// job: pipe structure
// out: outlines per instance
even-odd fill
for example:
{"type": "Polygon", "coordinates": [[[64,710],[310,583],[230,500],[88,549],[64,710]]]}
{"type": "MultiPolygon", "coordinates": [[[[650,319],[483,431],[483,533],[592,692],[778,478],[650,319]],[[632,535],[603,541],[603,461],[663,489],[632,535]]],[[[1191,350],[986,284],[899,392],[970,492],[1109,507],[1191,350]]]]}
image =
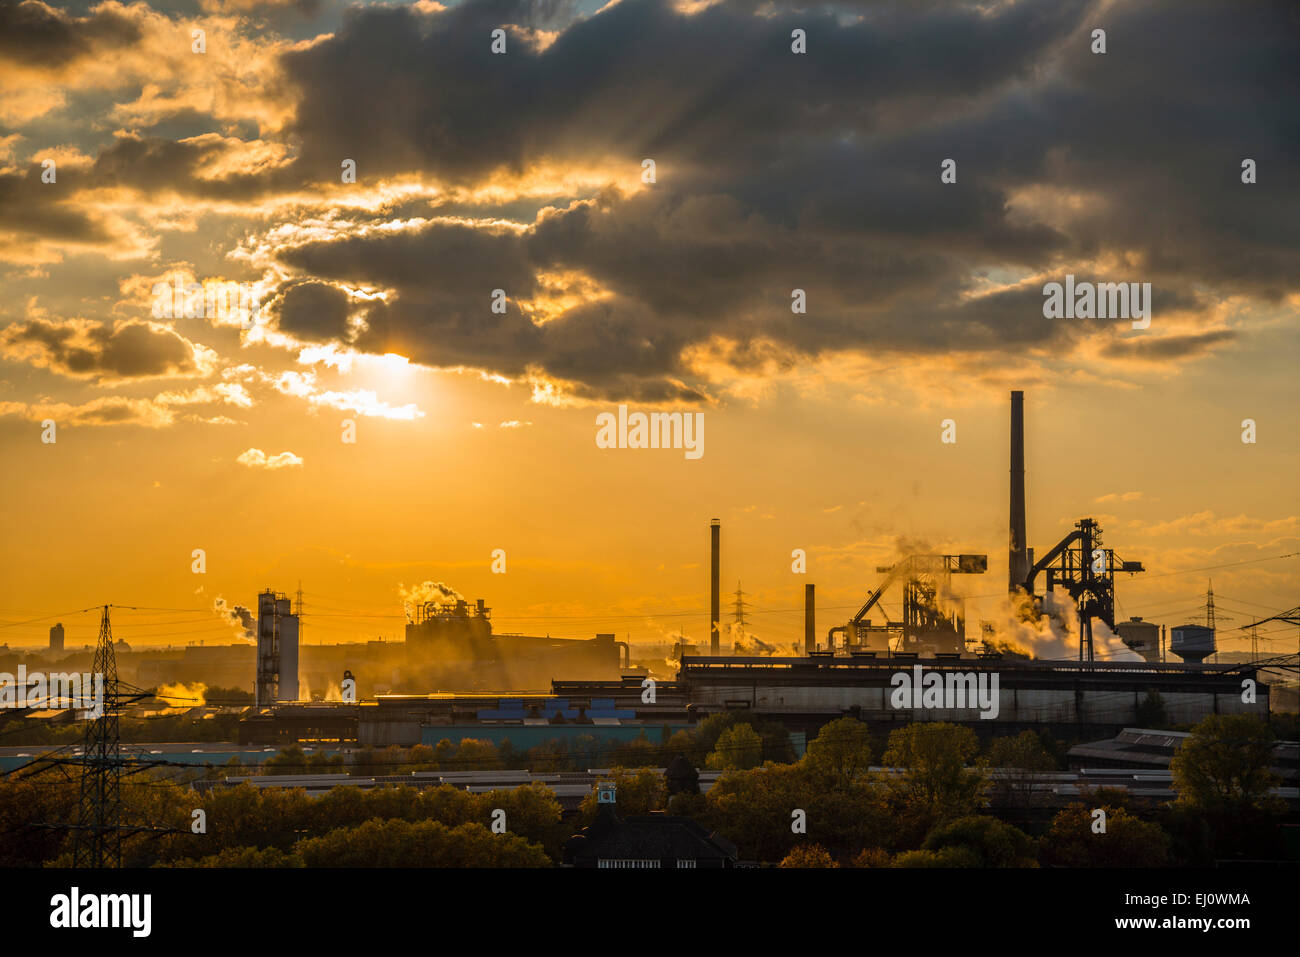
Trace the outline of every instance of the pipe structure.
{"type": "Polygon", "coordinates": [[[805,621],[804,650],[805,656],[815,650],[816,643],[815,632],[815,584],[805,584],[805,621]]]}
{"type": "Polygon", "coordinates": [[[710,655],[717,657],[720,653],[720,521],[716,518],[711,521],[711,579],[710,624],[710,655]]]}
{"type": "Polygon", "coordinates": [[[1024,442],[1024,395],[1022,391],[1011,391],[1010,476],[1009,580],[1009,591],[1013,592],[1024,587],[1029,574],[1026,525],[1024,442]]]}

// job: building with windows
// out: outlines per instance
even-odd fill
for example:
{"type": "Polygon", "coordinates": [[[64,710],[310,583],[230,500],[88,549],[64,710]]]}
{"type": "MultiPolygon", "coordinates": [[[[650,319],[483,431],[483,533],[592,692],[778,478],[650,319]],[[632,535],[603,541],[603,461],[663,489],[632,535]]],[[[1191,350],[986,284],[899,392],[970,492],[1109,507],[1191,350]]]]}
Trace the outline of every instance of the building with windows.
{"type": "Polygon", "coordinates": [[[595,822],[567,841],[564,847],[564,864],[569,867],[611,869],[669,869],[723,868],[736,866],[738,851],[728,840],[715,832],[710,832],[689,818],[657,813],[620,818],[616,809],[616,787],[604,782],[598,789],[598,813],[595,822]]]}

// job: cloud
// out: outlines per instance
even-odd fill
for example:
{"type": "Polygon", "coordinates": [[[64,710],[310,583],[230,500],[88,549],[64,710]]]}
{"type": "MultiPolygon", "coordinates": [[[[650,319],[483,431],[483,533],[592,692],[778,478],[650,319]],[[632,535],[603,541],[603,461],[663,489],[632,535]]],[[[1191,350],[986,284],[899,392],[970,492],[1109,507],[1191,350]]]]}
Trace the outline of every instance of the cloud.
{"type": "Polygon", "coordinates": [[[167,325],[139,320],[118,320],[112,324],[86,319],[53,320],[33,318],[0,329],[0,355],[7,359],[26,362],[70,377],[95,379],[102,384],[148,378],[202,376],[215,371],[216,353],[185,338],[167,325]]]}
{"type": "Polygon", "coordinates": [[[277,329],[302,340],[317,341],[333,339],[344,340],[348,334],[349,299],[346,291],[330,284],[317,282],[303,282],[286,286],[267,306],[277,320],[277,329]]]}
{"type": "Polygon", "coordinates": [[[77,17],[58,10],[36,0],[0,3],[0,61],[47,68],[62,67],[93,54],[100,55],[140,40],[140,29],[127,17],[122,15],[116,4],[101,4],[84,17],[77,17]]]}
{"type": "Polygon", "coordinates": [[[1292,536],[1300,534],[1300,516],[1292,515],[1270,519],[1243,514],[1219,517],[1210,509],[1163,521],[1150,522],[1139,519],[1132,520],[1127,524],[1136,533],[1167,538],[1177,535],[1210,536],[1248,535],[1258,539],[1264,536],[1292,536]]]}
{"type": "Polygon", "coordinates": [[[276,374],[252,365],[246,364],[223,370],[222,375],[228,382],[236,385],[244,397],[248,396],[245,386],[250,383],[264,387],[269,386],[277,393],[307,401],[313,411],[321,407],[353,412],[360,415],[398,420],[412,420],[425,417],[425,413],[414,402],[396,406],[380,399],[374,390],[364,389],[335,390],[322,387],[315,372],[289,370],[276,374]]]}
{"type": "Polygon", "coordinates": [[[253,400],[240,385],[218,384],[188,390],[163,392],[151,397],[105,396],[78,403],[40,401],[31,403],[11,401],[0,402],[0,416],[16,416],[30,421],[41,422],[51,418],[60,426],[112,426],[131,425],[158,429],[172,426],[181,420],[213,424],[231,424],[232,420],[224,416],[205,416],[198,412],[182,413],[180,408],[229,405],[244,408],[252,407],[253,400]]]}
{"type": "Polygon", "coordinates": [[[258,448],[249,448],[238,456],[236,461],[246,467],[270,470],[276,470],[293,467],[302,467],[303,459],[291,452],[286,451],[275,455],[268,455],[258,448]]]}
{"type": "Polygon", "coordinates": [[[1285,180],[1251,193],[1202,134],[1222,117],[1223,88],[1250,100],[1253,109],[1233,112],[1231,138],[1284,165],[1287,98],[1258,86],[1257,52],[1262,49],[1277,81],[1300,78],[1279,37],[1293,21],[1281,5],[1260,4],[1244,29],[1230,11],[1161,2],[1109,10],[1109,28],[1129,41],[1102,59],[1088,51],[1089,3],[854,5],[856,18],[723,1],[689,12],[664,0],[622,0],[591,16],[550,18],[544,44],[532,32],[544,7],[514,0],[468,0],[446,11],[382,6],[359,11],[330,37],[285,53],[282,64],[301,94],[290,130],[302,143],[292,173],[324,184],[337,179],[338,156],[353,157],[368,180],[433,173],[453,195],[595,158],[609,178],[603,190],[569,184],[549,201],[500,201],[510,214],[492,222],[465,218],[463,202],[446,198],[435,216],[363,231],[344,223],[276,248],[293,281],[386,290],[343,328],[339,301],[298,326],[303,333],[439,367],[468,367],[541,385],[538,401],[710,402],[709,382],[727,367],[750,379],[769,365],[826,364],[848,351],[895,358],[948,355],[957,369],[983,370],[992,357],[1042,357],[1085,368],[1191,360],[1240,337],[1238,330],[1197,328],[1221,296],[1187,293],[1207,276],[1223,291],[1278,302],[1297,266],[1295,223],[1277,215],[1278,200],[1300,200],[1300,186],[1285,180]],[[1041,283],[1066,271],[1154,283],[1159,308],[1187,313],[1179,333],[1126,338],[1127,323],[1043,321],[1041,283]],[[1170,54],[1168,30],[1186,39],[1214,35],[1221,47],[1212,70],[1170,54]],[[510,56],[492,57],[480,39],[491,27],[510,23],[510,56]],[[1138,87],[1171,106],[1162,126],[1131,95],[1138,87]],[[788,53],[791,26],[808,29],[816,55],[788,53]],[[939,160],[959,158],[959,186],[939,183],[939,160]],[[636,179],[644,157],[658,164],[655,184],[636,179]],[[505,315],[487,309],[493,288],[509,297],[505,315]],[[809,295],[806,315],[789,310],[795,287],[809,295]],[[712,370],[687,361],[704,346],[712,347],[712,370]],[[1228,258],[1214,251],[1226,232],[1236,247],[1228,258]],[[1260,214],[1263,230],[1238,228],[1260,214]]]}
{"type": "Polygon", "coordinates": [[[1131,491],[1123,493],[1111,493],[1105,494],[1094,499],[1095,503],[1101,504],[1117,502],[1127,502],[1138,501],[1143,497],[1143,493],[1139,491],[1131,491]]]}
{"type": "MultiPolygon", "coordinates": [[[[40,185],[39,164],[0,168],[0,256],[40,265],[88,248],[121,258],[156,254],[164,231],[193,232],[203,217],[221,217],[226,252],[266,275],[273,323],[243,342],[342,355],[398,353],[431,368],[465,370],[528,387],[535,402],[562,406],[607,401],[708,405],[729,397],[759,401],[790,376],[826,384],[843,368],[937,368],[947,382],[1002,390],[1012,367],[1035,380],[1113,381],[1244,345],[1260,326],[1239,320],[1244,310],[1288,309],[1300,260],[1300,182],[1280,174],[1294,153],[1295,10],[1282,2],[1250,4],[1250,12],[1167,0],[1105,8],[1113,48],[1103,58],[1088,50],[1096,4],[1085,0],[805,4],[623,0],[587,15],[575,3],[499,0],[360,6],[319,29],[276,0],[210,0],[196,19],[107,2],[80,19],[31,3],[17,5],[55,44],[118,43],[116,56],[19,76],[0,99],[60,95],[84,111],[92,94],[111,101],[108,132],[88,131],[84,154],[60,166],[58,190],[40,185]],[[1152,332],[1134,336],[1126,322],[1043,320],[1041,284],[1069,272],[1102,280],[1152,282],[1157,312],[1152,332]],[[1260,183],[1246,187],[1225,142],[1259,162],[1260,183]],[[498,25],[509,32],[509,56],[492,56],[484,39],[498,25]],[[209,29],[207,55],[189,53],[189,28],[209,29]],[[809,55],[790,54],[790,29],[808,30],[809,55]],[[340,183],[340,158],[357,160],[358,183],[340,183]],[[956,158],[958,183],[940,183],[939,162],[956,158]],[[792,289],[806,291],[807,313],[790,311],[792,289]],[[1182,55],[1214,40],[1212,61],[1182,55]],[[643,159],[656,162],[655,182],[641,182],[643,159]],[[490,309],[495,289],[506,293],[506,312],[490,309]]],[[[314,388],[312,405],[393,412],[355,390],[314,388]]],[[[859,386],[863,402],[897,394],[887,382],[859,386]]]]}

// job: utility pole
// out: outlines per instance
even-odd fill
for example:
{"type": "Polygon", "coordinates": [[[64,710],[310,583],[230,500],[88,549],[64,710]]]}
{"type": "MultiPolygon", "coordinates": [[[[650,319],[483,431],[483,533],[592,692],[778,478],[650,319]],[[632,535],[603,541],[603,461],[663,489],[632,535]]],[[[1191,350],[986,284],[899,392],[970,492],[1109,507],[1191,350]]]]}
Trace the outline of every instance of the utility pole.
{"type": "Polygon", "coordinates": [[[87,723],[84,736],[78,817],[74,840],[74,867],[121,867],[121,801],[120,786],[122,769],[118,707],[118,679],[108,606],[104,604],[99,635],[91,669],[92,681],[97,674],[103,683],[102,714],[87,723]]]}
{"type": "Polygon", "coordinates": [[[296,605],[295,614],[298,620],[298,644],[300,649],[304,643],[303,636],[303,592],[301,586],[301,580],[299,580],[296,595],[296,605]]]}
{"type": "Polygon", "coordinates": [[[1216,616],[1216,612],[1212,584],[1212,580],[1208,580],[1207,592],[1206,613],[1207,626],[1211,632],[1215,650],[1214,659],[1217,664],[1219,657],[1219,646],[1216,629],[1216,621],[1223,620],[1231,620],[1232,616],[1220,614],[1216,616]]]}
{"type": "MultiPolygon", "coordinates": [[[[745,607],[747,603],[744,600],[745,593],[741,590],[741,582],[738,580],[734,603],[733,620],[736,626],[736,634],[743,643],[746,634],[745,629],[746,624],[745,619],[745,607]]],[[[733,648],[735,643],[735,639],[733,639],[733,648]]]]}

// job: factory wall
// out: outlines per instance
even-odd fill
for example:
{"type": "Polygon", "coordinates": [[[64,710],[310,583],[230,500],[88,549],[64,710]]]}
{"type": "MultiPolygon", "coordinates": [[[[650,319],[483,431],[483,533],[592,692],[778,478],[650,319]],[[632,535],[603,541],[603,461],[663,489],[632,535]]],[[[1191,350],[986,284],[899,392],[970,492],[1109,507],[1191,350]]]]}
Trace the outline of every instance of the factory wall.
{"type": "Polygon", "coordinates": [[[691,730],[691,725],[683,723],[649,723],[629,725],[603,726],[573,724],[561,725],[550,724],[533,726],[523,725],[493,725],[471,723],[459,725],[427,725],[422,728],[422,742],[433,747],[445,738],[455,744],[464,739],[477,739],[498,745],[508,739],[513,747],[521,751],[556,740],[570,743],[583,736],[595,738],[598,746],[603,748],[631,742],[643,736],[655,746],[659,746],[679,730],[691,730]]]}
{"type": "Polygon", "coordinates": [[[1194,724],[1210,714],[1251,714],[1267,720],[1269,705],[1267,688],[1259,685],[1255,704],[1242,703],[1240,692],[1186,689],[1164,681],[1127,688],[1020,688],[1002,676],[999,682],[997,717],[982,720],[977,709],[894,709],[889,701],[894,688],[886,682],[875,684],[771,684],[719,682],[711,683],[706,679],[691,680],[691,700],[696,706],[747,707],[769,714],[837,713],[857,709],[865,718],[909,715],[918,720],[995,723],[1079,723],[1105,725],[1133,725],[1138,723],[1138,708],[1150,690],[1156,690],[1162,699],[1169,724],[1194,724]]]}

